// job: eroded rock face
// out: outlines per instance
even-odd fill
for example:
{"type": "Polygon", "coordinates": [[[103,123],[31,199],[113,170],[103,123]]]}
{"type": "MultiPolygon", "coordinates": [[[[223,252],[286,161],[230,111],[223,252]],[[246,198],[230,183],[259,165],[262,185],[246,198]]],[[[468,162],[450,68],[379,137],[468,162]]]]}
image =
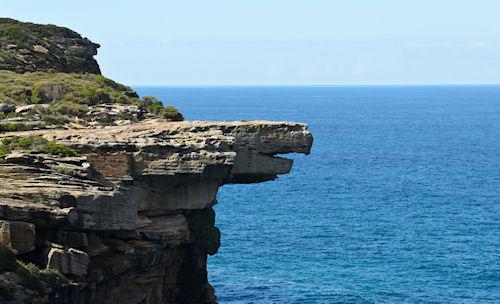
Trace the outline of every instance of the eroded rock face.
{"type": "Polygon", "coordinates": [[[34,249],[35,235],[35,225],[31,223],[18,221],[8,221],[0,220],[0,243],[6,246],[12,250],[16,253],[21,254],[27,252],[29,252],[34,249]]]}
{"type": "Polygon", "coordinates": [[[49,252],[47,256],[48,261],[46,266],[59,270],[63,274],[67,275],[82,276],[87,275],[90,261],[89,255],[82,251],[72,248],[66,249],[61,246],[53,245],[49,252]]]}
{"type": "Polygon", "coordinates": [[[0,18],[0,69],[14,71],[18,73],[41,71],[46,72],[87,73],[100,74],[100,68],[93,56],[97,54],[98,45],[85,38],[82,37],[77,33],[66,28],[50,25],[44,25],[20,22],[12,19],[4,18],[0,18]]]}
{"type": "MultiPolygon", "coordinates": [[[[206,268],[207,254],[215,254],[220,244],[220,232],[215,226],[215,215],[212,209],[219,187],[227,183],[250,183],[267,181],[289,172],[293,162],[275,155],[290,153],[309,153],[313,139],[304,124],[266,121],[242,122],[170,122],[150,120],[135,124],[98,129],[33,131],[2,134],[0,138],[8,136],[40,136],[79,151],[81,156],[61,157],[28,151],[12,151],[0,164],[0,219],[5,222],[26,222],[34,227],[34,246],[23,254],[23,258],[42,267],[46,265],[57,269],[69,278],[72,284],[45,295],[50,303],[168,303],[215,303],[214,291],[208,283],[206,268]]],[[[0,241],[6,242],[5,229],[0,225],[0,241]]]]}
{"type": "Polygon", "coordinates": [[[71,30],[51,25],[41,25],[0,18],[0,71],[3,88],[0,100],[0,303],[105,304],[216,303],[215,292],[208,282],[206,266],[208,254],[215,254],[220,246],[220,231],[215,225],[214,205],[219,187],[229,183],[252,183],[268,181],[291,171],[292,161],[275,155],[290,153],[309,153],[313,141],[306,125],[297,123],[258,121],[250,122],[167,122],[183,120],[183,116],[172,106],[164,107],[155,97],[144,97],[141,101],[133,90],[100,75],[99,67],[93,58],[99,46],[71,30]]]}

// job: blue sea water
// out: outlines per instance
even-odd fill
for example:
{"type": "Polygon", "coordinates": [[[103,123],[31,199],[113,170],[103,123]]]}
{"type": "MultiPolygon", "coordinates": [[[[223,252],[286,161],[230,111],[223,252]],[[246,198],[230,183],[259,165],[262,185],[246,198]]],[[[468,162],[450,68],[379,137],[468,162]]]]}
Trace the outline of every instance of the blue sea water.
{"type": "Polygon", "coordinates": [[[218,195],[217,224],[222,232],[222,245],[218,254],[209,258],[209,276],[221,303],[500,303],[500,86],[431,86],[319,87],[137,87],[141,95],[155,95],[179,108],[189,120],[242,120],[263,119],[307,122],[315,139],[311,156],[291,155],[295,160],[293,171],[275,181],[261,184],[224,186],[218,195]]]}

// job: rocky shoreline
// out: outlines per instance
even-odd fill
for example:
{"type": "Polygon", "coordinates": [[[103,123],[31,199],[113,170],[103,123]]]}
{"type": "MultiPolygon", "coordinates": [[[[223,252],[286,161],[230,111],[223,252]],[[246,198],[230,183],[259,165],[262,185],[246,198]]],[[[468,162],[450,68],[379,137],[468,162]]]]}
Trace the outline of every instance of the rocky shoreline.
{"type": "MultiPolygon", "coordinates": [[[[207,255],[216,253],[220,245],[220,232],[215,225],[214,206],[218,189],[227,183],[252,183],[269,181],[289,172],[292,166],[291,160],[277,156],[288,153],[310,153],[312,138],[305,124],[285,122],[254,121],[250,122],[179,122],[162,107],[155,109],[156,100],[140,100],[125,87],[108,82],[98,89],[110,98],[102,97],[89,103],[86,97],[71,99],[71,103],[85,106],[85,120],[67,113],[63,124],[36,124],[31,128],[14,128],[0,133],[0,303],[122,303],[139,304],[174,303],[216,303],[215,292],[208,282],[206,266],[207,255]],[[136,115],[131,119],[124,119],[120,109],[129,106],[136,115]],[[106,116],[106,124],[95,118],[116,111],[116,116],[106,116]]],[[[55,90],[48,90],[52,97],[35,104],[54,109],[52,115],[58,117],[53,104],[62,101],[71,90],[74,96],[79,85],[63,83],[67,92],[54,97],[55,90]]],[[[2,91],[9,112],[22,107],[30,106],[38,112],[31,97],[14,101],[8,87],[2,91]]],[[[54,72],[62,70],[48,61],[41,65],[47,81],[53,80],[54,72]]],[[[28,115],[30,119],[41,120],[44,113],[28,115]]],[[[91,63],[87,73],[99,73],[91,63]]],[[[62,72],[82,73],[80,65],[76,70],[62,72]]],[[[32,70],[15,68],[16,73],[32,70]]]]}

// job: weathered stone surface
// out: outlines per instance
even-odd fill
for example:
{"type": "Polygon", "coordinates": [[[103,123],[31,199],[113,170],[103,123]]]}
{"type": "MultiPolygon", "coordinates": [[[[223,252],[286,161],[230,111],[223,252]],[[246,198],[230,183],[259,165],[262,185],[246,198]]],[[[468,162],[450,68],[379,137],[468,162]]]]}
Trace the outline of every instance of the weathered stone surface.
{"type": "MultiPolygon", "coordinates": [[[[91,281],[92,285],[82,285],[78,291],[59,291],[73,293],[65,303],[108,303],[119,301],[136,304],[146,300],[150,303],[214,303],[213,290],[208,283],[206,272],[206,256],[216,252],[220,244],[219,230],[215,227],[215,215],[210,207],[215,203],[218,189],[226,183],[250,183],[270,180],[290,171],[292,161],[274,155],[295,152],[308,154],[313,140],[305,124],[260,121],[250,122],[171,122],[147,120],[136,124],[99,129],[65,130],[52,130],[17,132],[15,136],[41,136],[77,150],[82,154],[77,157],[59,157],[31,151],[15,151],[5,156],[0,168],[0,216],[5,221],[29,221],[45,232],[38,242],[41,246],[32,257],[33,261],[55,268],[78,282],[91,281]],[[65,246],[51,244],[47,249],[46,240],[65,246]]],[[[7,234],[0,228],[0,239],[8,239],[7,234]]],[[[1,139],[12,134],[0,134],[1,139]]]]}
{"type": "MultiPolygon", "coordinates": [[[[292,161],[275,155],[294,152],[309,153],[313,139],[304,124],[260,121],[250,122],[171,122],[147,120],[140,123],[99,129],[65,130],[52,130],[17,132],[15,136],[40,136],[80,151],[79,157],[61,157],[28,151],[12,151],[0,165],[0,216],[4,221],[26,221],[34,224],[48,236],[40,239],[32,257],[33,261],[55,268],[74,280],[79,289],[63,289],[59,291],[68,304],[78,302],[83,304],[120,302],[136,304],[146,301],[150,303],[215,303],[214,293],[207,280],[206,265],[207,254],[215,254],[220,244],[220,232],[215,226],[215,215],[210,207],[215,203],[218,189],[226,183],[250,183],[270,180],[290,171],[292,161]],[[47,245],[45,240],[63,245],[47,245]]],[[[0,238],[7,238],[6,234],[0,228],[0,238]]],[[[0,134],[1,139],[12,134],[0,134]]]]}
{"type": "Polygon", "coordinates": [[[215,225],[215,213],[213,209],[219,188],[228,183],[253,183],[271,180],[290,171],[293,161],[276,155],[291,153],[309,153],[313,140],[305,124],[262,121],[242,122],[166,122],[184,118],[175,108],[163,108],[155,97],[145,97],[141,101],[133,90],[99,75],[99,67],[93,58],[99,46],[68,29],[50,25],[41,25],[0,18],[0,32],[16,32],[16,35],[0,35],[0,66],[3,89],[0,95],[1,128],[9,133],[0,133],[0,143],[7,143],[0,152],[0,248],[4,248],[4,266],[0,272],[0,303],[13,299],[16,303],[105,304],[216,303],[216,297],[207,277],[207,254],[215,254],[220,246],[220,231],[215,225]],[[22,266],[29,281],[14,272],[19,264],[15,254],[7,246],[16,250],[18,259],[35,264],[42,269],[47,266],[63,273],[69,281],[62,280],[52,269],[38,270],[34,265],[22,266]],[[35,148],[26,138],[3,141],[12,136],[35,138],[47,146],[35,148]],[[10,83],[18,84],[9,91],[10,83]],[[86,74],[76,76],[65,72],[86,74]]]}
{"type": "Polygon", "coordinates": [[[15,113],[19,114],[24,113],[30,111],[36,107],[38,105],[24,105],[26,106],[22,106],[16,107],[15,112],[15,113]]]}
{"type": "Polygon", "coordinates": [[[94,233],[89,233],[88,236],[88,244],[84,250],[91,257],[100,255],[109,251],[109,247],[103,244],[103,243],[99,237],[94,233]]]}
{"type": "Polygon", "coordinates": [[[61,83],[46,83],[48,84],[39,85],[38,88],[38,96],[42,102],[51,102],[62,99],[64,96],[68,91],[68,90],[67,86],[61,83]]]}
{"type": "Polygon", "coordinates": [[[151,224],[147,225],[146,227],[138,228],[137,231],[141,238],[146,240],[161,241],[166,241],[170,247],[191,242],[190,241],[190,233],[187,220],[184,215],[179,214],[177,215],[156,217],[151,219],[151,224]]]}
{"type": "Polygon", "coordinates": [[[22,304],[27,302],[35,304],[42,303],[48,303],[48,297],[42,297],[35,291],[29,289],[22,285],[22,279],[16,273],[12,272],[5,272],[0,274],[0,287],[4,292],[0,296],[0,303],[9,304],[22,304]],[[9,299],[2,298],[7,295],[9,299]]]}
{"type": "Polygon", "coordinates": [[[0,221],[0,243],[9,248],[11,248],[11,234],[10,223],[6,221],[0,221]]]}
{"type": "MultiPolygon", "coordinates": [[[[53,130],[20,132],[16,135],[40,135],[86,152],[86,156],[74,160],[73,165],[78,174],[72,175],[56,175],[52,168],[62,165],[62,160],[55,160],[41,155],[35,160],[29,160],[26,155],[25,166],[17,165],[22,161],[17,157],[15,163],[0,164],[0,172],[11,172],[7,175],[0,175],[7,185],[0,190],[0,198],[13,201],[4,216],[8,219],[19,220],[20,216],[13,210],[15,206],[33,206],[27,210],[48,211],[59,222],[65,222],[71,227],[94,230],[131,230],[136,228],[139,213],[149,216],[157,216],[177,210],[202,209],[214,203],[218,188],[225,183],[242,182],[259,182],[273,179],[290,170],[291,161],[272,155],[293,152],[308,153],[312,140],[305,125],[292,123],[250,122],[219,123],[191,122],[168,123],[156,121],[148,121],[132,125],[103,129],[98,132],[94,130],[53,130]],[[37,202],[43,202],[47,207],[35,207],[37,202]],[[10,182],[15,175],[18,182],[10,182]],[[50,163],[51,167],[43,166],[50,163]]],[[[36,216],[26,215],[30,219],[36,216]]]]}
{"type": "Polygon", "coordinates": [[[65,28],[52,25],[44,25],[20,22],[12,19],[0,18],[0,29],[17,33],[14,35],[0,35],[0,51],[3,59],[0,67],[5,70],[10,70],[20,73],[40,71],[55,72],[78,73],[89,73],[100,74],[100,70],[98,65],[93,56],[97,54],[98,45],[85,38],[83,38],[77,33],[65,28]]]}
{"type": "Polygon", "coordinates": [[[64,246],[74,248],[78,248],[87,247],[89,244],[87,233],[82,232],[68,231],[58,231],[55,236],[55,240],[52,240],[55,242],[64,246]]]}
{"type": "Polygon", "coordinates": [[[26,253],[34,249],[34,245],[36,233],[34,224],[26,222],[14,221],[6,221],[0,220],[0,243],[6,246],[11,249],[18,254],[26,253]]]}
{"type": "Polygon", "coordinates": [[[56,268],[60,273],[68,275],[83,276],[87,274],[90,261],[89,256],[85,252],[81,251],[71,248],[67,249],[61,246],[53,245],[52,249],[48,252],[48,262],[47,267],[56,268]]]}
{"type": "MultiPolygon", "coordinates": [[[[0,140],[9,136],[40,136],[79,151],[80,157],[61,157],[34,151],[15,150],[4,156],[0,166],[0,220],[7,222],[28,222],[41,231],[36,241],[32,240],[37,247],[25,257],[43,267],[47,265],[57,269],[72,279],[78,289],[61,289],[57,294],[64,295],[65,303],[108,303],[119,301],[136,304],[145,301],[149,303],[214,303],[214,293],[207,280],[206,267],[207,254],[215,254],[220,245],[220,232],[215,226],[215,215],[210,207],[215,203],[218,189],[226,183],[251,183],[271,180],[291,169],[292,161],[275,155],[295,152],[309,154],[312,138],[305,124],[261,121],[247,122],[169,122],[155,120],[146,120],[139,123],[95,129],[43,130],[0,134],[0,140]]],[[[0,224],[0,241],[6,244],[13,241],[10,226],[0,224]]]]}
{"type": "Polygon", "coordinates": [[[3,114],[8,114],[14,112],[16,108],[15,105],[3,103],[0,103],[0,112],[5,113],[3,114]]]}

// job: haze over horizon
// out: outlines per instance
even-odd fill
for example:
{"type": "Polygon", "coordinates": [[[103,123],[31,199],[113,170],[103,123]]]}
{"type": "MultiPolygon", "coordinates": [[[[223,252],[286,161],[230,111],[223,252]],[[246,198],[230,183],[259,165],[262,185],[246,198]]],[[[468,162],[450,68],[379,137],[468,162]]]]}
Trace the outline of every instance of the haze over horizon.
{"type": "Polygon", "coordinates": [[[347,2],[320,0],[307,1],[289,0],[239,2],[226,0],[202,1],[143,1],[140,6],[134,1],[127,0],[113,3],[93,0],[70,4],[61,0],[42,2],[19,0],[4,0],[0,12],[0,16],[38,23],[47,23],[69,27],[102,46],[97,57],[104,75],[130,85],[249,84],[321,84],[344,85],[405,84],[500,84],[500,20],[496,16],[500,8],[500,2],[491,0],[467,1],[442,0],[438,2],[427,0],[411,3],[392,0],[347,2]]]}

